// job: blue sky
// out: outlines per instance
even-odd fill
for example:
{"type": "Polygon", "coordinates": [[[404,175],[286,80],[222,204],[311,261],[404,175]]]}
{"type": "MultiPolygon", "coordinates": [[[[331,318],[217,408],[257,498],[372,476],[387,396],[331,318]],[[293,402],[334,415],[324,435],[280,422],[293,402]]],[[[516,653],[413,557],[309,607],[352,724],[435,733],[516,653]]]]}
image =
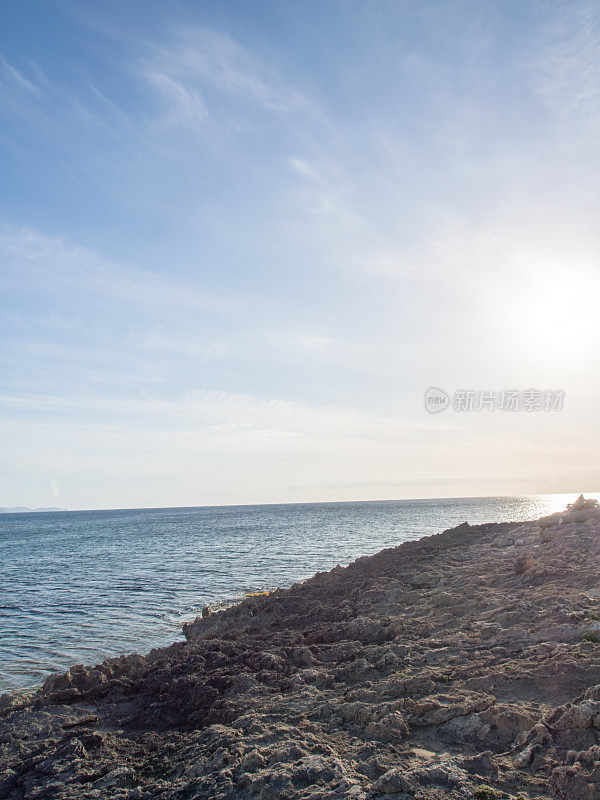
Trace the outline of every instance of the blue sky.
{"type": "Polygon", "coordinates": [[[448,2],[33,2],[7,4],[0,33],[0,436],[1,504],[85,508],[587,491],[600,489],[596,424],[600,231],[600,14],[596,3],[448,2]],[[422,394],[430,384],[447,389],[564,389],[568,399],[562,413],[425,413],[422,394]]]}

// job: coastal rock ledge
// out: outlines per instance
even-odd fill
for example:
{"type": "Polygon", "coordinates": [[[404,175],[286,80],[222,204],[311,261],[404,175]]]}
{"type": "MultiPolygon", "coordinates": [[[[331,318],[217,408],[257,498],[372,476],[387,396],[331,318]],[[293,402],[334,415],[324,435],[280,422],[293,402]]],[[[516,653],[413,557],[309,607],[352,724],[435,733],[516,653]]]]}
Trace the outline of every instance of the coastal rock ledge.
{"type": "Polygon", "coordinates": [[[264,596],[254,596],[223,612],[203,615],[185,627],[186,640],[149,654],[111,658],[97,667],[74,667],[65,675],[53,676],[32,696],[5,695],[0,698],[0,800],[28,800],[106,798],[195,800],[439,800],[443,798],[592,800],[600,795],[600,509],[582,498],[564,512],[532,522],[458,526],[438,535],[411,541],[264,596]]]}

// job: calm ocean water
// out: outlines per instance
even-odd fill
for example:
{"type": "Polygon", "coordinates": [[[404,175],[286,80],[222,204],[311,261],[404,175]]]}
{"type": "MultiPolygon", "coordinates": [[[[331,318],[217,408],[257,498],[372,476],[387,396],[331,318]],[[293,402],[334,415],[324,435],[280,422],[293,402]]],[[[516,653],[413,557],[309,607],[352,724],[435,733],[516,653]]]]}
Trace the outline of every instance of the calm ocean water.
{"type": "Polygon", "coordinates": [[[253,591],[284,586],[367,554],[459,524],[530,519],[562,509],[575,495],[545,495],[539,496],[253,506],[11,514],[0,515],[0,691],[35,687],[51,672],[63,671],[75,663],[95,663],[109,656],[135,651],[144,652],[182,637],[181,623],[194,617],[203,605],[238,599],[253,591]]]}

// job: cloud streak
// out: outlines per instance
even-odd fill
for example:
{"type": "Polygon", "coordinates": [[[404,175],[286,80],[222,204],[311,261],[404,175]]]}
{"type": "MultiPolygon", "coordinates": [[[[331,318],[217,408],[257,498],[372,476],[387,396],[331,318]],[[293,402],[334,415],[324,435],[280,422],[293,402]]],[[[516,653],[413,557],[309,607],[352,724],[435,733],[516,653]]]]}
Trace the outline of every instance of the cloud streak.
{"type": "MultiPolygon", "coordinates": [[[[195,26],[175,31],[168,45],[147,44],[148,54],[139,62],[138,71],[152,83],[157,73],[169,81],[177,81],[179,86],[186,86],[233,96],[276,114],[296,114],[312,116],[323,121],[323,113],[314,102],[282,77],[280,73],[272,64],[268,64],[228,35],[203,27],[195,26]]],[[[185,95],[181,96],[187,106],[185,95]]]]}
{"type": "Polygon", "coordinates": [[[35,281],[46,288],[50,287],[59,292],[68,289],[82,290],[88,295],[104,295],[126,300],[133,304],[154,303],[166,304],[181,308],[216,311],[222,308],[222,303],[215,297],[198,293],[193,287],[176,284],[157,273],[104,260],[89,249],[68,243],[60,236],[50,237],[28,228],[6,228],[0,232],[0,256],[4,260],[5,274],[19,274],[19,279],[26,273],[35,281]]]}

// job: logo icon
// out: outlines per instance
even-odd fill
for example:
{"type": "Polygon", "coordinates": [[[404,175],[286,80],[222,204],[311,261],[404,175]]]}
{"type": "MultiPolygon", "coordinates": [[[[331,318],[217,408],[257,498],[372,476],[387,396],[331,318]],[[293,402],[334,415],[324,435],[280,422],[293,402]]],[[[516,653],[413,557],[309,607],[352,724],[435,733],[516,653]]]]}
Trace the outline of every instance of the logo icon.
{"type": "Polygon", "coordinates": [[[450,396],[445,391],[438,387],[429,387],[426,391],[424,397],[425,408],[428,413],[435,414],[442,412],[448,408],[450,401],[450,396]]]}

